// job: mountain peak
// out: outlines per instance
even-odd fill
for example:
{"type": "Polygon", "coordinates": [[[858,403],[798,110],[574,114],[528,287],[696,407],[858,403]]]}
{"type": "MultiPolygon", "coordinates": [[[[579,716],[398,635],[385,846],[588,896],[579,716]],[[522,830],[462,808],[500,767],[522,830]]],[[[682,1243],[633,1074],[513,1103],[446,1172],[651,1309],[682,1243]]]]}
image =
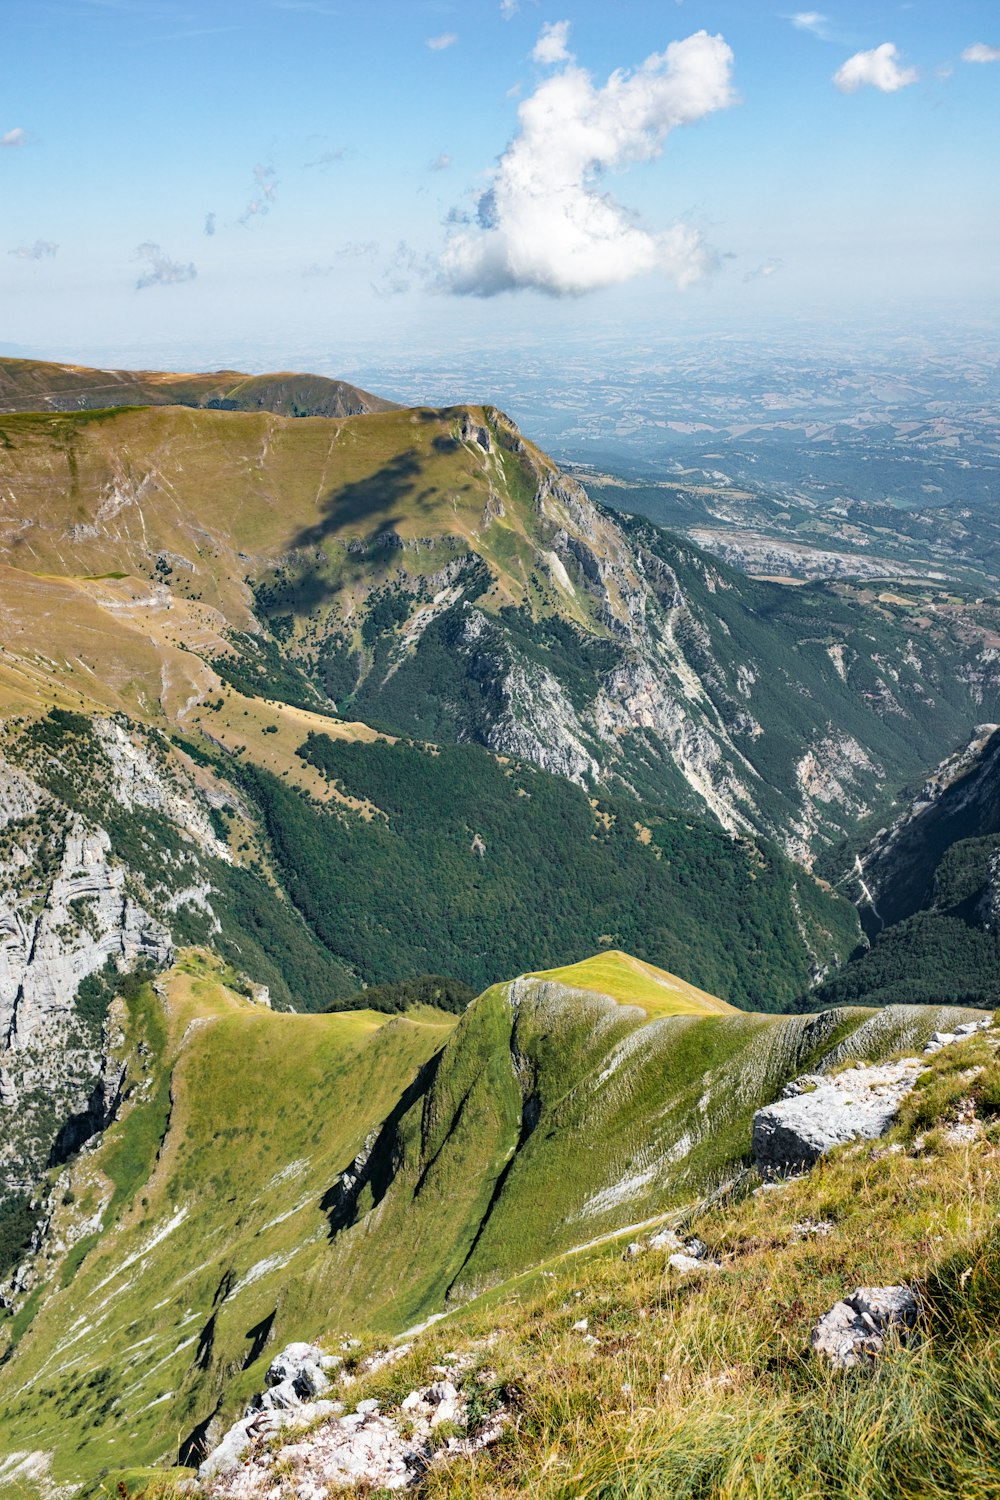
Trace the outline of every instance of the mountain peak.
{"type": "Polygon", "coordinates": [[[529,974],[523,977],[554,982],[567,987],[590,991],[610,997],[620,1004],[639,1006],[651,1018],[675,1015],[737,1014],[735,1007],[668,972],[618,949],[612,948],[572,964],[529,974]]]}

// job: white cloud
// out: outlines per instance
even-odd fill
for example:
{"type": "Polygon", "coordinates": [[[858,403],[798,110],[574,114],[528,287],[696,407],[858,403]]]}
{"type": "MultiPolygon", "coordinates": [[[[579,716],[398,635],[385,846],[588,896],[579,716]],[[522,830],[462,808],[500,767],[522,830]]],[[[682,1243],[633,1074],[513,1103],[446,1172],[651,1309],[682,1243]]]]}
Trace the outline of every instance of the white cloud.
{"type": "Polygon", "coordinates": [[[503,20],[510,21],[519,10],[519,0],[500,0],[500,14],[503,20]]]}
{"type": "Polygon", "coordinates": [[[446,170],[452,166],[452,157],[446,153],[442,153],[429,163],[428,170],[436,172],[446,170]]]}
{"type": "Polygon", "coordinates": [[[172,260],[155,242],[146,242],[136,248],[133,259],[146,263],[135,283],[136,291],[156,285],[175,284],[195,280],[197,273],[193,263],[185,264],[172,260]]]}
{"type": "Polygon", "coordinates": [[[37,261],[55,256],[59,247],[57,243],[37,239],[32,245],[23,245],[11,250],[9,254],[17,258],[37,261]]]}
{"type": "Polygon", "coordinates": [[[26,145],[26,133],[22,127],[15,127],[0,135],[0,148],[16,148],[26,145]]]}
{"type": "Polygon", "coordinates": [[[783,262],[779,259],[773,258],[765,261],[755,268],[744,273],[743,282],[748,283],[758,280],[771,278],[783,268],[783,262]]]}
{"type": "Polygon", "coordinates": [[[619,69],[599,88],[581,67],[572,64],[546,80],[518,107],[519,131],[507,147],[478,206],[478,227],[457,230],[447,242],[440,265],[440,282],[453,293],[489,296],[505,290],[533,288],[558,296],[575,295],[619,283],[647,271],[660,270],[685,287],[715,265],[715,255],[695,229],[680,223],[656,234],[646,230],[602,188],[601,174],[659,157],[669,132],[736,102],[731,83],[733,54],[723,38],[701,31],[649,57],[632,73],[619,69]]]}
{"type": "Polygon", "coordinates": [[[824,14],[814,11],[805,11],[791,14],[788,18],[796,29],[806,31],[824,40],[828,39],[828,24],[829,18],[824,14]]]}
{"type": "Polygon", "coordinates": [[[452,32],[446,32],[434,37],[428,38],[426,43],[427,47],[434,51],[442,51],[452,46],[457,43],[459,39],[457,34],[452,32]]]}
{"type": "Polygon", "coordinates": [[[834,76],[833,81],[842,92],[853,93],[866,84],[886,93],[895,92],[917,81],[919,76],[917,69],[901,67],[899,63],[899,51],[893,43],[887,42],[873,49],[856,53],[845,62],[834,76]]]}
{"type": "Polygon", "coordinates": [[[989,45],[978,41],[966,48],[961,55],[963,62],[985,64],[1000,61],[1000,48],[989,45]]]}
{"type": "Polygon", "coordinates": [[[206,236],[211,237],[215,235],[217,224],[217,215],[213,212],[208,212],[205,217],[203,231],[206,236]]]}
{"type": "Polygon", "coordinates": [[[568,49],[568,39],[571,22],[568,20],[544,24],[531,54],[533,60],[543,65],[553,65],[571,60],[572,56],[568,49]]]}

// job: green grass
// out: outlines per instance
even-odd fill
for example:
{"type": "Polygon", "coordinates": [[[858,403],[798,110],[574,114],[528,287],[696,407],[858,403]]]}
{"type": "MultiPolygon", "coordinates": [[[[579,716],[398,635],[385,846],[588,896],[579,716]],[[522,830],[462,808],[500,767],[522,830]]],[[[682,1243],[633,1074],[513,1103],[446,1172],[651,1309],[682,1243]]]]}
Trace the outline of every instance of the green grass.
{"type": "MultiPolygon", "coordinates": [[[[94,1155],[78,1164],[82,1182],[103,1174],[116,1193],[99,1241],[70,1253],[66,1286],[36,1297],[21,1316],[37,1319],[0,1377],[5,1446],[56,1449],[56,1475],[87,1475],[114,1461],[151,1462],[195,1427],[223,1394],[235,1401],[261,1383],[256,1330],[266,1325],[274,1341],[306,1336],[323,1320],[337,1290],[326,1251],[327,1219],[320,1200],[421,1066],[443,1044],[452,1021],[440,1011],[420,1019],[378,1017],[368,1012],[308,1017],[263,1012],[222,987],[209,966],[193,964],[170,975],[165,1041],[151,1068],[155,1089],[144,1103],[139,1079],[136,1102],[94,1155]],[[156,1098],[165,1081],[171,1092],[169,1126],[155,1162],[163,1120],[156,1098]],[[250,1355],[253,1369],[239,1374],[250,1355]]],[[[141,1000],[134,1025],[148,1036],[155,997],[141,1000]]]]}
{"type": "Polygon", "coordinates": [[[102,1169],[115,1186],[107,1213],[113,1216],[120,1208],[128,1206],[140,1186],[148,1180],[169,1121],[171,1076],[167,1053],[168,1039],[163,1004],[149,983],[129,1005],[128,1026],[125,1052],[131,1076],[129,1081],[135,1086],[149,1079],[150,1085],[122,1123],[113,1125],[105,1135],[101,1160],[102,1169]]]}
{"type": "MultiPolygon", "coordinates": [[[[459,1351],[472,1359],[472,1384],[509,1406],[513,1421],[497,1446],[432,1472],[416,1487],[416,1500],[511,1500],[526,1493],[548,1500],[898,1500],[995,1500],[1000,1491],[994,1451],[1000,1426],[1000,1376],[995,1332],[1000,1311],[999,1132],[994,1129],[977,1147],[917,1148],[911,1123],[901,1123],[885,1143],[843,1148],[784,1190],[687,1214],[686,1228],[704,1239],[724,1270],[681,1279],[655,1251],[623,1264],[620,1241],[570,1261],[551,1260],[546,1273],[474,1304],[422,1338],[406,1361],[364,1381],[351,1398],[375,1395],[389,1406],[459,1351]],[[924,1300],[918,1335],[907,1347],[892,1344],[873,1370],[836,1372],[809,1353],[809,1334],[817,1318],[854,1285],[915,1284],[924,1300]],[[834,1226],[826,1236],[803,1235],[798,1225],[823,1218],[834,1226]],[[591,1345],[572,1327],[586,1317],[591,1345]]],[[[932,1060],[930,1084],[976,1062],[974,1041],[932,1060]]]]}
{"type": "Polygon", "coordinates": [[[533,977],[544,979],[610,996],[621,1003],[639,1005],[649,1017],[690,1014],[697,1015],[732,1013],[734,1007],[667,972],[613,949],[575,964],[549,970],[535,971],[533,977]]]}
{"type": "MultiPolygon", "coordinates": [[[[165,1008],[145,989],[132,999],[133,1038],[153,1039],[147,1076],[132,1075],[132,1106],[95,1152],[81,1157],[74,1170],[75,1199],[58,1213],[89,1212],[101,1182],[114,1201],[97,1244],[81,1245],[22,1314],[33,1318],[0,1375],[4,1445],[52,1451],[56,1480],[89,1479],[110,1464],[148,1465],[177,1450],[214,1411],[231,1420],[260,1383],[272,1351],[293,1338],[381,1337],[517,1279],[526,1298],[545,1287],[544,1268],[587,1267],[599,1249],[568,1255],[602,1237],[684,1206],[743,1167],[754,1107],[775,1098],[787,1077],[836,1059],[862,1027],[876,1056],[956,1019],[939,1010],[779,1017],[732,1014],[646,1018],[637,1007],[547,979],[524,979],[486,991],[458,1020],[426,1008],[392,1019],[366,1012],[308,1016],[274,1013],[252,1006],[227,986],[232,971],[208,954],[188,953],[167,977],[165,1008]],[[152,1106],[162,1079],[169,1078],[170,1116],[159,1151],[152,1106]],[[368,1158],[352,1190],[340,1178],[364,1145],[368,1158]]],[[[612,963],[632,984],[636,970],[605,953],[594,967],[612,963]]]]}

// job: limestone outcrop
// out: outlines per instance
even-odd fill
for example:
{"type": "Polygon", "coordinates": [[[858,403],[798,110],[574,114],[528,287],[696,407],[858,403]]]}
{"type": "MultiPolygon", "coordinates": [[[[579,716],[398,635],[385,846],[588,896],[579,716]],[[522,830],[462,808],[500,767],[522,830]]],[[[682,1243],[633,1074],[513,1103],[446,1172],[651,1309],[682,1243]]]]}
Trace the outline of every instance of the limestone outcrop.
{"type": "Polygon", "coordinates": [[[879,1066],[856,1066],[834,1076],[812,1075],[803,1077],[786,1086],[785,1097],[755,1113],[752,1128],[752,1157],[754,1166],[765,1176],[781,1175],[812,1166],[827,1150],[855,1139],[875,1139],[888,1131],[902,1099],[912,1088],[925,1064],[913,1058],[879,1066]]]}
{"type": "Polygon", "coordinates": [[[919,1312],[918,1298],[909,1287],[899,1285],[879,1288],[858,1288],[836,1304],[819,1320],[811,1335],[811,1346],[815,1353],[827,1359],[837,1368],[845,1369],[872,1364],[893,1338],[903,1343],[917,1323],[919,1312]]]}

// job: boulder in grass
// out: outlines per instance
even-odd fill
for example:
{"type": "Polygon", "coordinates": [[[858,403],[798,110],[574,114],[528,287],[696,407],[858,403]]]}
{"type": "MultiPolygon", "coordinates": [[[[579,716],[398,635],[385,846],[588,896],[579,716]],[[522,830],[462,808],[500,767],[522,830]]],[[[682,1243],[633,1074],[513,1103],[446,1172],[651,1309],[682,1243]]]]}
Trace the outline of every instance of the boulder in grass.
{"type": "Polygon", "coordinates": [[[857,1288],[849,1296],[835,1304],[818,1322],[811,1335],[811,1346],[817,1354],[826,1358],[837,1368],[850,1368],[872,1364],[883,1352],[887,1343],[893,1339],[904,1342],[916,1324],[919,1312],[918,1298],[908,1286],[902,1285],[878,1288],[857,1288]]]}
{"type": "Polygon", "coordinates": [[[753,1117],[751,1150],[754,1166],[766,1177],[780,1176],[812,1166],[825,1152],[854,1139],[877,1139],[891,1127],[903,1098],[910,1092],[926,1064],[914,1058],[879,1066],[857,1066],[830,1077],[810,1076],[808,1088],[758,1110],[753,1117]]]}

